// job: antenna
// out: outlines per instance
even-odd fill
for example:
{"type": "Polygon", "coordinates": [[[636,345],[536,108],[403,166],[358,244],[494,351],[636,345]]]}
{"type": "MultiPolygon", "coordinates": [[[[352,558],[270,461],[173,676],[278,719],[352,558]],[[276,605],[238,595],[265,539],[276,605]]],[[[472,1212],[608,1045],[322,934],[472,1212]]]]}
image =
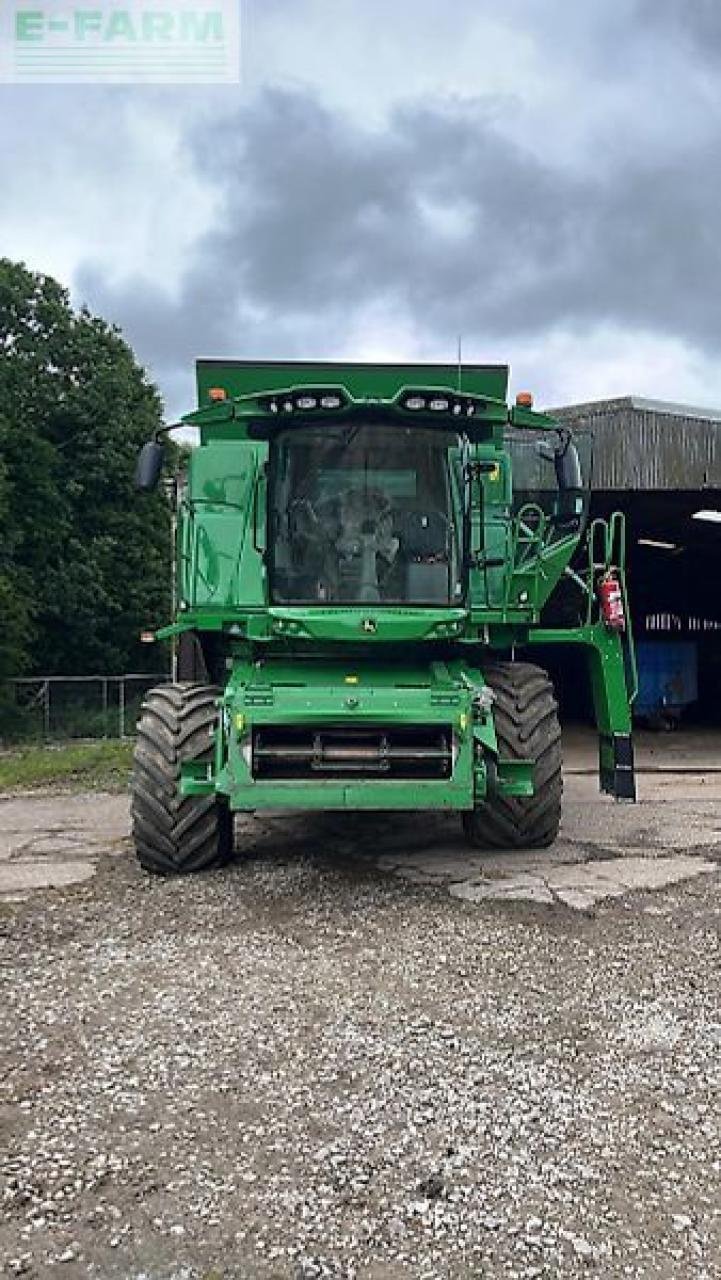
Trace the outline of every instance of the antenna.
{"type": "Polygon", "coordinates": [[[458,334],[457,355],[457,390],[460,392],[462,388],[462,335],[458,334]]]}

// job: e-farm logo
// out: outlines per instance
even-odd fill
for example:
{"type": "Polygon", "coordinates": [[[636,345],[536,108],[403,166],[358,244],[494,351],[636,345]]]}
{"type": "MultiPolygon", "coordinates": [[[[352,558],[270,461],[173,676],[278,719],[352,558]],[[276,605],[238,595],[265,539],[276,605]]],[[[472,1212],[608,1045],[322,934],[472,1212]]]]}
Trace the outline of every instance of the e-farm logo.
{"type": "Polygon", "coordinates": [[[156,83],[169,84],[238,83],[240,78],[240,0],[107,0],[90,4],[61,0],[0,0],[0,81],[15,83],[156,83]]]}

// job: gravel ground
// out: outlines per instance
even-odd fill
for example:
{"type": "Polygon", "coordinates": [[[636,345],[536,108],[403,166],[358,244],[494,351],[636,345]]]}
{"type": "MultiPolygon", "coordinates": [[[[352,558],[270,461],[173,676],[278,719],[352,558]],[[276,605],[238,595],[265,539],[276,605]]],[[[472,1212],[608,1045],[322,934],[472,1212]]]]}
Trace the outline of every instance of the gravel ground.
{"type": "Polygon", "coordinates": [[[602,902],[592,914],[519,902],[467,904],[430,885],[406,884],[379,871],[368,856],[375,818],[359,819],[358,853],[348,839],[334,852],[335,824],[308,817],[283,826],[264,825],[245,858],[222,872],[172,883],[144,877],[122,841],[102,854],[94,879],[0,906],[5,1021],[0,1144],[5,1182],[0,1248],[6,1275],[188,1280],[431,1277],[721,1277],[719,878],[711,873],[661,891],[602,902]]]}

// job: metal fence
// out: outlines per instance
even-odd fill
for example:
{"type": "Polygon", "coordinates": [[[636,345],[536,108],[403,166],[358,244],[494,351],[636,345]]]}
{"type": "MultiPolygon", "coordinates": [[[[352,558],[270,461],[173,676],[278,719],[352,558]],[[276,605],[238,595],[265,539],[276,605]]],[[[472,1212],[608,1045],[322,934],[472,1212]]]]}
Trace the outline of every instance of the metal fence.
{"type": "Polygon", "coordinates": [[[72,738],[124,738],[133,734],[144,696],[150,688],[170,680],[170,674],[139,674],[127,673],[122,675],[60,676],[15,679],[7,682],[10,690],[9,728],[13,736],[65,739],[72,738]]]}

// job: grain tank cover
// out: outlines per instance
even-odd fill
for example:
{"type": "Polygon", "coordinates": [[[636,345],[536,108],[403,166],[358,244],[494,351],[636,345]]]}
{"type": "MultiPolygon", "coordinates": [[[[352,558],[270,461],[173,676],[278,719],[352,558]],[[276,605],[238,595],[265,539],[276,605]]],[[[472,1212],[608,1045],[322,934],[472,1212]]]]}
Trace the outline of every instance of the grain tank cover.
{"type": "Polygon", "coordinates": [[[199,407],[208,406],[210,388],[222,388],[229,398],[306,385],[342,385],[357,399],[368,396],[391,399],[405,386],[457,388],[470,393],[505,402],[507,395],[509,368],[504,365],[463,364],[460,370],[457,364],[402,364],[308,361],[255,361],[212,359],[199,359],[196,364],[199,407]]]}

